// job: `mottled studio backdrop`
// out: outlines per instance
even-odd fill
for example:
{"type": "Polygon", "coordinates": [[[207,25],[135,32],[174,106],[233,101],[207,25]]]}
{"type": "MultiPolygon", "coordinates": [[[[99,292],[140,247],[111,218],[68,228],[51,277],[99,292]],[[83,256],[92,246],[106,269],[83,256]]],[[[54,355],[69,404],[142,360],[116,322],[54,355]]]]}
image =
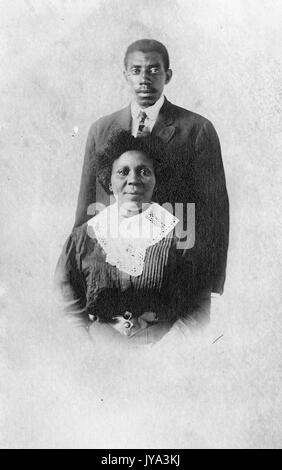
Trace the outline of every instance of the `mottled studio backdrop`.
{"type": "Polygon", "coordinates": [[[1,167],[1,337],[3,344],[1,448],[116,447],[184,447],[280,447],[282,437],[281,372],[281,220],[279,203],[281,198],[282,78],[282,6],[279,0],[52,0],[1,0],[0,5],[1,106],[0,137],[1,167]],[[92,353],[81,338],[62,324],[57,303],[51,292],[52,273],[61,247],[73,224],[85,143],[89,127],[94,120],[128,104],[129,96],[122,74],[123,55],[128,44],[143,36],[163,41],[170,53],[174,77],[165,90],[168,98],[176,104],[204,115],[214,123],[221,141],[231,208],[231,231],[227,278],[224,296],[213,306],[215,322],[222,339],[212,346],[190,348],[173,340],[142,356],[116,359],[112,350],[101,357],[92,353]]]}

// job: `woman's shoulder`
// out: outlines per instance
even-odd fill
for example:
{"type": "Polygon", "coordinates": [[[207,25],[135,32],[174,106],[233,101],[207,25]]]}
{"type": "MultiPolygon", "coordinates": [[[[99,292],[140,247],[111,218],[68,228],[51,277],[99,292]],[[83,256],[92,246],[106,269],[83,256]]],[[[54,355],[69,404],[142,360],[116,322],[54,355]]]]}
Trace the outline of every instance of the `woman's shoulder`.
{"type": "Polygon", "coordinates": [[[96,244],[97,240],[93,227],[86,222],[81,225],[77,227],[74,228],[71,235],[75,243],[78,252],[83,251],[84,247],[91,244],[92,246],[96,244]]]}

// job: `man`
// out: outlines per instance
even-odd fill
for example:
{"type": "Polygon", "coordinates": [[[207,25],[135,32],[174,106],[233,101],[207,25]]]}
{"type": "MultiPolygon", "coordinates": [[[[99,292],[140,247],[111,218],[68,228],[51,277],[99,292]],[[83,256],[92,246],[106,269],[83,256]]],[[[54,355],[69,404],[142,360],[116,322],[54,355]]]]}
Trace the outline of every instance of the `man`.
{"type": "Polygon", "coordinates": [[[96,179],[95,170],[95,154],[105,143],[108,137],[115,128],[123,128],[131,131],[134,136],[145,134],[149,132],[159,137],[165,144],[167,150],[165,160],[172,170],[168,175],[166,184],[160,191],[160,202],[181,203],[185,208],[188,203],[195,203],[196,228],[195,233],[195,246],[187,251],[187,257],[193,264],[197,291],[203,293],[209,300],[211,292],[222,294],[225,278],[229,228],[229,207],[219,141],[215,130],[211,122],[199,115],[169,103],[163,94],[164,87],[172,79],[172,71],[169,67],[169,58],[167,50],[163,44],[155,40],[143,39],[130,44],[126,52],[124,62],[124,76],[132,92],[133,100],[129,106],[108,116],[102,117],[91,126],[87,141],[77,208],[75,226],[79,225],[94,215],[90,205],[96,202],[108,203],[108,196],[96,179]]]}

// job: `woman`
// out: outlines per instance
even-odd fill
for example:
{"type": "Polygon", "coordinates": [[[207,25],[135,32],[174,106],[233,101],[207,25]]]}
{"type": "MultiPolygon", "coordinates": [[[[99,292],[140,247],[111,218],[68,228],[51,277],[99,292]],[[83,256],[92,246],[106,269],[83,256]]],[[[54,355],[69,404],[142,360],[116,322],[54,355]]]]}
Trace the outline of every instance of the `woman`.
{"type": "Polygon", "coordinates": [[[56,270],[56,280],[64,296],[80,319],[84,320],[94,336],[99,331],[115,337],[148,343],[156,341],[166,333],[179,318],[190,319],[195,315],[195,294],[193,286],[193,266],[183,250],[177,248],[177,238],[173,231],[179,220],[156,202],[159,188],[169,183],[170,170],[162,165],[164,150],[160,141],[152,136],[135,138],[127,131],[120,131],[111,137],[106,148],[97,154],[96,167],[97,175],[102,185],[109,194],[113,195],[113,202],[85,224],[73,230],[65,245],[56,270]]]}

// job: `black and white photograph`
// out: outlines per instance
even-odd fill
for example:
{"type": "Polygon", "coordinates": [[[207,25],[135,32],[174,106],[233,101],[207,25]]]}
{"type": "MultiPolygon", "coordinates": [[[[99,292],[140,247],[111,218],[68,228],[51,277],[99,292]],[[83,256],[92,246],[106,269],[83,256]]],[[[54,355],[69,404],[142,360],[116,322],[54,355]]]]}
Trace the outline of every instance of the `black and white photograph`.
{"type": "Polygon", "coordinates": [[[281,294],[282,232],[281,202],[282,173],[282,3],[278,0],[51,0],[0,0],[1,109],[0,126],[1,171],[1,219],[0,336],[1,340],[0,449],[105,449],[100,464],[138,466],[137,457],[125,452],[133,449],[146,450],[140,466],[163,464],[181,466],[179,449],[280,449],[282,440],[282,301],[281,294]],[[125,450],[120,458],[108,449],[125,450]]]}

